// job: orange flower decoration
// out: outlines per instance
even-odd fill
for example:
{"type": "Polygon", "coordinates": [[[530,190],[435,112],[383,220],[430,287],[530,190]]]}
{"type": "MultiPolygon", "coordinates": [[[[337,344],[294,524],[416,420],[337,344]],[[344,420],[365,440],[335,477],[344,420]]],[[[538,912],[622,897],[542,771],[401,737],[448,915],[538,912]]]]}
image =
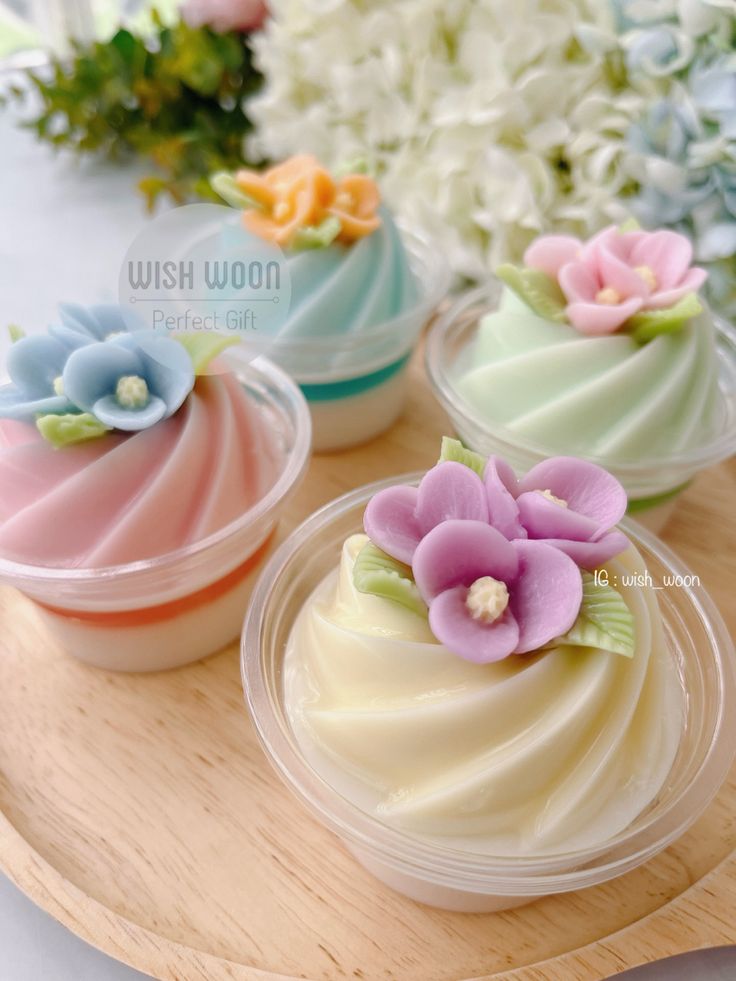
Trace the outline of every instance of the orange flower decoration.
{"type": "Polygon", "coordinates": [[[339,240],[350,242],[370,234],[380,226],[380,218],[375,214],[380,200],[378,188],[370,178],[357,174],[344,176],[337,187],[330,175],[312,155],[299,155],[262,173],[246,170],[239,171],[236,176],[238,187],[258,205],[243,212],[243,221],[246,228],[258,236],[281,246],[291,246],[299,231],[316,227],[332,216],[340,222],[339,240]]]}
{"type": "Polygon", "coordinates": [[[381,198],[376,184],[371,178],[360,174],[352,174],[343,177],[337,188],[333,203],[328,209],[329,213],[337,217],[341,223],[340,240],[350,242],[371,234],[380,226],[381,222],[376,213],[381,198]]]}

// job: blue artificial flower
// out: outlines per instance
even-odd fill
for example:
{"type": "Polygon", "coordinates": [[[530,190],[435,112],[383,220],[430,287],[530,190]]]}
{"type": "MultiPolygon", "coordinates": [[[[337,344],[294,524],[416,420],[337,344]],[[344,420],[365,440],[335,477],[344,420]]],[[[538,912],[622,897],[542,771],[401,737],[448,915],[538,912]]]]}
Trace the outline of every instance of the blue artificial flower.
{"type": "Polygon", "coordinates": [[[74,350],[67,360],[63,373],[64,391],[73,404],[96,417],[99,421],[112,428],[125,431],[143,430],[172,415],[178,410],[194,386],[195,375],[191,358],[183,346],[174,340],[151,331],[137,331],[102,341],[89,343],[74,350]]]}
{"type": "Polygon", "coordinates": [[[79,347],[92,342],[103,341],[111,337],[129,332],[129,327],[119,306],[114,304],[94,304],[89,307],[84,307],[78,304],[65,303],[59,305],[60,323],[52,325],[48,331],[51,336],[61,340],[71,348],[79,347]]]}
{"type": "Polygon", "coordinates": [[[36,335],[19,339],[11,346],[7,359],[7,369],[12,384],[0,388],[0,417],[9,418],[21,421],[34,421],[36,414],[57,414],[75,411],[63,391],[61,378],[71,350],[59,340],[45,335],[36,335]]]}

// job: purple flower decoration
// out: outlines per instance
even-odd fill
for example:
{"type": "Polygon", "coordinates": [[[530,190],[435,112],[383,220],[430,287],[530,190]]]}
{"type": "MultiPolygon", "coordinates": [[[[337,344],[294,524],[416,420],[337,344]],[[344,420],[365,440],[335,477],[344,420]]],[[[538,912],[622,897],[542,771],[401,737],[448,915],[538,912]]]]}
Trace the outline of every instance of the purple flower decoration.
{"type": "Polygon", "coordinates": [[[417,488],[405,485],[397,485],[381,491],[370,500],[364,515],[364,529],[372,542],[393,558],[410,566],[419,542],[434,528],[448,519],[464,519],[488,524],[489,518],[487,496],[483,482],[475,472],[463,464],[446,460],[428,471],[417,488]]]}
{"type": "Polygon", "coordinates": [[[561,550],[543,542],[524,540],[508,541],[500,532],[483,521],[449,519],[431,529],[416,547],[412,567],[417,586],[429,609],[429,623],[434,634],[451,652],[467,660],[479,663],[498,661],[512,654],[533,651],[570,630],[576,620],[582,601],[582,580],[575,562],[561,550]]]}
{"type": "Polygon", "coordinates": [[[530,539],[545,542],[563,551],[583,568],[591,570],[628,548],[630,542],[623,533],[611,530],[623,517],[627,504],[626,493],[617,479],[599,466],[573,457],[554,457],[537,464],[518,483],[517,505],[519,518],[530,539]]]}

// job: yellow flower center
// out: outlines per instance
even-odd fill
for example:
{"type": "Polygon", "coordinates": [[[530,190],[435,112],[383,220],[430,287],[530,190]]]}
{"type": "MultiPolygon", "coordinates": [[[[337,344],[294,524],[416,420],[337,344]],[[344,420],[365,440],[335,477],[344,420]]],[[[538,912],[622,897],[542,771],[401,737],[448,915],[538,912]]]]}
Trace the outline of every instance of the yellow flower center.
{"type": "Polygon", "coordinates": [[[605,287],[597,292],[595,299],[596,302],[603,305],[616,305],[620,303],[622,298],[619,292],[614,287],[605,287]]]}
{"type": "Polygon", "coordinates": [[[550,489],[539,490],[540,494],[549,500],[553,503],[559,506],[564,508],[568,508],[568,502],[565,500],[556,496],[552,493],[550,489]]]}
{"type": "Polygon", "coordinates": [[[276,221],[282,222],[288,219],[291,213],[291,207],[287,201],[279,201],[274,207],[273,212],[273,216],[276,221]]]}
{"type": "Polygon", "coordinates": [[[61,374],[54,379],[53,384],[53,389],[54,393],[58,396],[64,396],[64,390],[63,379],[61,374]]]}
{"type": "Polygon", "coordinates": [[[509,594],[506,584],[487,575],[475,581],[469,588],[466,599],[466,606],[473,618],[487,624],[493,623],[502,616],[509,603],[509,594]]]}
{"type": "Polygon", "coordinates": [[[634,270],[652,291],[657,288],[657,280],[654,271],[647,265],[636,266],[634,270]]]}
{"type": "Polygon", "coordinates": [[[149,398],[149,390],[146,381],[139,376],[123,376],[118,381],[116,389],[116,400],[121,407],[128,409],[139,409],[143,408],[148,404],[149,398]]]}

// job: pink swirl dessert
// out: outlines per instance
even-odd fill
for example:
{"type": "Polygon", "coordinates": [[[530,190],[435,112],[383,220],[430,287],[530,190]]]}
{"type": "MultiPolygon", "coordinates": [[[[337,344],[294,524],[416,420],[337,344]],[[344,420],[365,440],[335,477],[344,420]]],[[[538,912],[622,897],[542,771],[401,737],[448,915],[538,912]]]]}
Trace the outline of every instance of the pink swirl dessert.
{"type": "Polygon", "coordinates": [[[266,552],[282,502],[303,471],[308,447],[307,412],[293,384],[268,365],[265,378],[252,368],[198,376],[223,344],[174,340],[145,332],[128,333],[114,307],[89,310],[64,309],[62,326],[14,344],[7,362],[13,384],[0,390],[0,575],[31,597],[66,649],[86,661],[117,670],[153,670],[181,665],[218,650],[238,635],[256,566],[266,552]],[[280,387],[282,404],[273,406],[275,388],[280,387]]]}

